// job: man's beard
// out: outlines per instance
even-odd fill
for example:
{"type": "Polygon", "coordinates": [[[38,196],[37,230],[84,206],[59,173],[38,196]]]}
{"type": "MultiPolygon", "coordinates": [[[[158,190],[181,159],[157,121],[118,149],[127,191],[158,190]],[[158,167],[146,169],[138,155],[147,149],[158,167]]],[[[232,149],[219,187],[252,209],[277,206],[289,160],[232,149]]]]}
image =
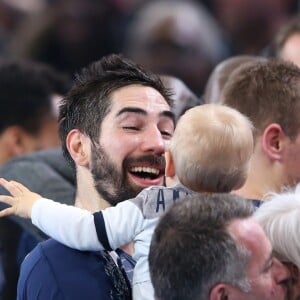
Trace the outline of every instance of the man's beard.
{"type": "Polygon", "coordinates": [[[133,186],[129,181],[125,171],[129,169],[128,167],[134,163],[147,163],[151,165],[155,165],[165,167],[165,161],[164,157],[160,156],[155,156],[149,155],[136,158],[132,158],[128,157],[124,159],[121,168],[119,172],[117,167],[111,160],[108,155],[103,148],[99,145],[93,145],[91,151],[92,151],[91,162],[91,171],[94,181],[95,187],[98,193],[108,202],[113,206],[122,201],[136,197],[137,195],[143,188],[138,186],[133,186]]]}

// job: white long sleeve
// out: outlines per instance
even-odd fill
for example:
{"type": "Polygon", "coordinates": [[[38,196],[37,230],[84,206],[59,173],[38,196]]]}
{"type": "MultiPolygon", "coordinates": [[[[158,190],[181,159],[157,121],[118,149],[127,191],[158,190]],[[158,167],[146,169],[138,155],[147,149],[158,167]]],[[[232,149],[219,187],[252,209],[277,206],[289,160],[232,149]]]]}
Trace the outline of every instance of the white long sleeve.
{"type": "Polygon", "coordinates": [[[32,223],[49,236],[69,247],[80,250],[88,250],[93,251],[104,250],[98,239],[95,227],[93,214],[88,211],[72,206],[65,205],[48,199],[42,198],[33,205],[31,215],[32,223]]]}

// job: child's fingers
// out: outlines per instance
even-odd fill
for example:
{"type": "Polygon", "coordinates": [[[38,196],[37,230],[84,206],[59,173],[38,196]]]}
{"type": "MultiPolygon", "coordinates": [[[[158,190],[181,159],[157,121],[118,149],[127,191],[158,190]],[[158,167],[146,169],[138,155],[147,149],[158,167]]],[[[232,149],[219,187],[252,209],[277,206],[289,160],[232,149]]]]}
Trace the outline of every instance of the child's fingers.
{"type": "Polygon", "coordinates": [[[0,218],[2,217],[9,216],[15,214],[16,210],[16,208],[14,207],[11,207],[4,209],[0,211],[0,218]]]}
{"type": "Polygon", "coordinates": [[[8,181],[6,179],[2,178],[0,178],[0,185],[4,187],[8,184],[8,181]]]}
{"type": "Polygon", "coordinates": [[[22,195],[25,192],[29,191],[28,189],[21,184],[15,181],[7,181],[6,179],[2,178],[0,178],[0,185],[1,185],[11,193],[11,195],[16,196],[22,195]]]}
{"type": "Polygon", "coordinates": [[[22,184],[16,181],[13,180],[9,182],[14,186],[14,187],[16,190],[17,192],[17,189],[20,193],[21,194],[29,192],[32,192],[22,184]]]}
{"type": "Polygon", "coordinates": [[[6,195],[0,195],[0,202],[2,202],[10,205],[14,205],[16,203],[16,199],[13,197],[6,195]]]}
{"type": "Polygon", "coordinates": [[[12,196],[16,196],[20,195],[20,191],[19,189],[13,182],[9,181],[9,183],[7,180],[3,186],[9,191],[12,196]]]}
{"type": "Polygon", "coordinates": [[[31,192],[31,191],[21,184],[15,181],[8,181],[4,178],[0,178],[0,185],[1,185],[10,192],[11,196],[7,195],[0,195],[0,201],[5,203],[11,205],[11,207],[7,208],[0,212],[0,217],[1,217],[13,214],[26,218],[30,218],[31,212],[32,207],[37,200],[41,198],[39,194],[31,192]]]}
{"type": "Polygon", "coordinates": [[[15,193],[15,189],[13,184],[10,183],[12,182],[5,180],[7,179],[1,178],[0,179],[0,185],[1,185],[12,194],[14,191],[15,193]]]}

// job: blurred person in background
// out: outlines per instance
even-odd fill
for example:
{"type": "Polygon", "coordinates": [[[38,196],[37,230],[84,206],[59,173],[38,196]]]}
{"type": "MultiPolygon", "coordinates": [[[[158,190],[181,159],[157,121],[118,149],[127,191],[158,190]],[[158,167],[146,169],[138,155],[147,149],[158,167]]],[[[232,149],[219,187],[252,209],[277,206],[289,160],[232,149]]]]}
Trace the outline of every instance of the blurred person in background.
{"type": "Polygon", "coordinates": [[[261,61],[266,61],[266,59],[262,57],[258,56],[244,55],[236,55],[238,56],[233,56],[226,59],[222,61],[218,64],[216,66],[211,73],[206,84],[203,99],[207,103],[217,103],[220,101],[220,97],[224,86],[230,77],[234,70],[243,65],[250,62],[261,61]]]}
{"type": "Polygon", "coordinates": [[[0,162],[1,165],[13,157],[37,150],[59,146],[60,142],[58,134],[58,126],[57,122],[59,101],[70,85],[68,79],[48,66],[27,61],[10,61],[4,60],[0,62],[0,162]]]}
{"type": "Polygon", "coordinates": [[[262,200],[267,193],[272,192],[280,192],[287,187],[293,187],[300,182],[300,121],[299,117],[300,109],[300,69],[294,64],[280,60],[267,61],[263,62],[256,62],[248,63],[235,70],[225,85],[222,92],[221,103],[236,109],[249,118],[252,122],[255,128],[254,133],[255,145],[246,182],[244,186],[235,192],[240,195],[247,198],[252,199],[262,200]]]}
{"type": "Polygon", "coordinates": [[[205,7],[196,2],[190,1],[153,1],[145,3],[135,14],[132,21],[129,25],[124,52],[130,58],[156,73],[162,74],[166,74],[177,77],[184,81],[186,85],[196,93],[196,95],[201,95],[208,76],[213,67],[219,62],[227,56],[227,48],[222,35],[220,29],[213,18],[205,8],[205,7]]]}
{"type": "MultiPolygon", "coordinates": [[[[47,65],[28,61],[2,60],[0,64],[0,165],[0,170],[1,176],[6,176],[15,174],[13,168],[2,167],[4,163],[8,162],[12,159],[37,150],[58,147],[60,144],[58,133],[58,107],[59,101],[70,86],[70,79],[47,65]]],[[[20,237],[22,232],[20,227],[9,219],[0,220],[0,240],[2,261],[4,270],[5,279],[5,283],[1,291],[3,299],[15,299],[16,291],[16,283],[18,275],[17,258],[17,251],[20,237]]],[[[22,173],[29,181],[31,175],[29,170],[25,171],[17,170],[20,177],[22,173]]]]}
{"type": "Polygon", "coordinates": [[[11,40],[13,36],[17,30],[20,23],[26,16],[26,14],[22,11],[14,6],[10,4],[10,2],[6,0],[0,0],[0,55],[4,55],[5,51],[7,45],[11,40]]]}
{"type": "Polygon", "coordinates": [[[48,9],[54,2],[59,0],[0,0],[0,55],[4,56],[8,56],[7,49],[7,44],[9,44],[19,30],[19,28],[28,17],[29,19],[32,15],[41,13],[43,11],[48,9]]]}
{"type": "Polygon", "coordinates": [[[297,16],[282,26],[275,37],[273,48],[274,56],[294,63],[300,68],[300,17],[297,16]]]}
{"type": "Polygon", "coordinates": [[[93,61],[99,59],[103,56],[112,53],[120,52],[121,48],[124,25],[126,18],[119,12],[113,9],[108,1],[86,0],[66,0],[64,1],[56,1],[47,9],[31,15],[21,22],[17,31],[11,42],[6,49],[6,53],[10,57],[24,58],[44,62],[53,66],[59,70],[72,74],[93,61]]]}
{"type": "Polygon", "coordinates": [[[223,29],[226,36],[230,43],[232,54],[249,54],[256,55],[265,47],[269,44],[280,27],[297,12],[298,6],[298,0],[232,0],[213,0],[211,5],[213,13],[218,23],[223,29]]]}
{"type": "Polygon", "coordinates": [[[185,111],[195,106],[203,104],[203,103],[202,99],[196,96],[191,89],[189,89],[183,81],[176,77],[167,75],[160,75],[160,78],[165,86],[172,92],[173,96],[173,105],[172,110],[174,114],[176,122],[177,122],[181,115],[182,115],[186,112],[185,111]]]}

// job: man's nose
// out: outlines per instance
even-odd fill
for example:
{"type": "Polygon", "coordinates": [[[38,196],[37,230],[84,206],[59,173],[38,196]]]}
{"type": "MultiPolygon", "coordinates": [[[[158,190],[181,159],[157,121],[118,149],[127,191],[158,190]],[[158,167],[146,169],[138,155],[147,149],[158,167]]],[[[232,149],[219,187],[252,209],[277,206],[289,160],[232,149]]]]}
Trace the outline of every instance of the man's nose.
{"type": "Polygon", "coordinates": [[[165,146],[166,142],[163,137],[159,129],[157,128],[152,128],[148,130],[147,130],[144,135],[143,140],[141,147],[144,152],[150,152],[154,154],[161,154],[165,152],[165,146]]]}

